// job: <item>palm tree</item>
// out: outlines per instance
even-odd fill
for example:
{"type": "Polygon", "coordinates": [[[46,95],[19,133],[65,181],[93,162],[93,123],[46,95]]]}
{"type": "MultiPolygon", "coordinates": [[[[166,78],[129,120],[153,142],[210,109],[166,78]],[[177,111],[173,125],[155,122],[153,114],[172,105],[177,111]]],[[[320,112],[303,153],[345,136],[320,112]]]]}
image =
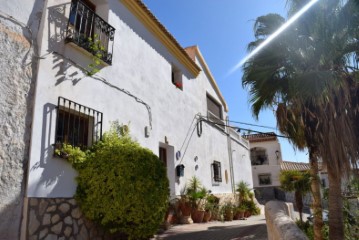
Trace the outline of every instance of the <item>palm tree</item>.
{"type": "Polygon", "coordinates": [[[307,171],[302,172],[293,170],[289,170],[287,171],[283,171],[281,172],[279,177],[281,185],[281,188],[285,191],[290,191],[288,192],[294,191],[295,193],[295,198],[296,206],[299,212],[300,216],[300,221],[303,222],[302,214],[303,212],[303,199],[304,195],[310,191],[310,182],[311,180],[310,173],[307,171]]]}
{"type": "MultiPolygon", "coordinates": [[[[327,166],[330,184],[329,203],[329,239],[344,239],[344,232],[341,193],[341,178],[343,174],[347,173],[358,158],[358,131],[355,120],[359,118],[357,109],[359,105],[357,99],[358,88],[357,83],[358,60],[357,55],[359,51],[358,36],[359,10],[355,0],[342,1],[336,0],[324,0],[319,2],[291,27],[284,32],[274,41],[244,64],[243,85],[249,87],[253,113],[256,117],[262,109],[269,107],[277,107],[281,104],[288,109],[294,108],[298,113],[298,118],[303,124],[303,132],[307,146],[312,152],[312,157],[320,156],[327,166]]],[[[254,27],[256,40],[248,45],[250,51],[264,41],[285,19],[275,14],[269,14],[258,18],[254,27]]],[[[289,0],[289,17],[308,1],[304,0],[289,0]]]]}
{"type": "Polygon", "coordinates": [[[249,198],[250,194],[249,184],[244,181],[240,181],[236,186],[236,192],[237,192],[239,196],[238,197],[238,205],[242,204],[241,203],[249,198]]]}
{"type": "Polygon", "coordinates": [[[319,240],[323,239],[322,229],[324,225],[322,214],[322,201],[320,189],[319,171],[318,162],[318,151],[316,146],[319,145],[315,141],[315,136],[310,135],[306,134],[304,124],[302,120],[300,111],[293,106],[285,106],[284,104],[280,103],[277,108],[276,112],[276,116],[279,128],[280,131],[287,136],[289,136],[289,140],[294,146],[300,150],[308,149],[309,155],[310,168],[311,182],[311,190],[313,198],[312,206],[314,210],[314,224],[313,229],[314,235],[314,239],[319,240]]]}

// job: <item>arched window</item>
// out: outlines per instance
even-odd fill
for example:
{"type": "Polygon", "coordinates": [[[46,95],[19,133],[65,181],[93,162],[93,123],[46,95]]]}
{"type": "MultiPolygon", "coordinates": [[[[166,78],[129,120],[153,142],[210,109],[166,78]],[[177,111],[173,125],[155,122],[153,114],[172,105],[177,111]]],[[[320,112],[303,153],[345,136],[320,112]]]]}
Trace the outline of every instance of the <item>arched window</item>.
{"type": "Polygon", "coordinates": [[[269,164],[266,148],[256,147],[251,149],[251,161],[252,165],[267,165],[269,164]]]}

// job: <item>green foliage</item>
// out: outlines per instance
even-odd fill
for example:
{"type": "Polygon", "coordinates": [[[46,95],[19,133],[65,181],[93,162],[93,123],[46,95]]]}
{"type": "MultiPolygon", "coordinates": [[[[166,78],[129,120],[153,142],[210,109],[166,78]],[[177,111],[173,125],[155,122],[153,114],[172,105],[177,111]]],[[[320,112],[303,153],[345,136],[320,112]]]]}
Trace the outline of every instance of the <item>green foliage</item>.
{"type": "MultiPolygon", "coordinates": [[[[244,181],[240,181],[236,186],[236,191],[238,194],[238,205],[240,205],[242,201],[246,200],[246,199],[250,198],[250,193],[251,193],[249,188],[249,184],[244,181]]],[[[252,197],[253,199],[253,194],[252,197]]]]}
{"type": "MultiPolygon", "coordinates": [[[[314,230],[313,226],[308,220],[304,222],[302,222],[299,220],[297,220],[296,223],[299,228],[305,233],[309,240],[314,240],[314,230]]],[[[325,223],[322,230],[322,234],[323,240],[328,240],[329,238],[329,227],[327,223],[325,223]]]]}
{"type": "Polygon", "coordinates": [[[102,43],[99,39],[97,34],[94,34],[94,38],[89,37],[87,40],[88,44],[90,50],[93,55],[93,61],[92,63],[88,65],[89,71],[86,73],[90,76],[94,75],[95,74],[100,71],[99,67],[101,66],[101,60],[104,55],[105,48],[102,43]]]}
{"type": "Polygon", "coordinates": [[[120,125],[113,124],[112,128],[108,133],[104,134],[103,141],[98,143],[92,148],[92,152],[88,155],[87,160],[79,170],[78,185],[75,197],[86,217],[91,220],[99,224],[112,233],[119,232],[124,234],[130,239],[146,239],[154,234],[163,220],[168,206],[169,186],[165,168],[161,161],[150,150],[143,148],[126,134],[117,130],[122,129],[120,125]]]}
{"type": "Polygon", "coordinates": [[[63,158],[67,159],[67,161],[71,163],[74,168],[77,169],[86,161],[86,156],[87,152],[83,151],[78,147],[75,147],[69,144],[64,143],[62,146],[56,149],[55,150],[55,155],[59,156],[63,158]]]}
{"type": "Polygon", "coordinates": [[[202,184],[198,178],[194,176],[190,179],[190,180],[188,185],[186,189],[186,194],[190,202],[191,202],[192,208],[199,209],[201,210],[205,208],[205,205],[207,193],[208,192],[206,188],[202,186],[202,184]]]}
{"type": "Polygon", "coordinates": [[[311,177],[309,172],[308,171],[302,172],[293,170],[290,170],[286,171],[281,171],[279,178],[280,178],[281,188],[285,191],[299,191],[303,193],[303,194],[310,191],[310,185],[311,177]]]}

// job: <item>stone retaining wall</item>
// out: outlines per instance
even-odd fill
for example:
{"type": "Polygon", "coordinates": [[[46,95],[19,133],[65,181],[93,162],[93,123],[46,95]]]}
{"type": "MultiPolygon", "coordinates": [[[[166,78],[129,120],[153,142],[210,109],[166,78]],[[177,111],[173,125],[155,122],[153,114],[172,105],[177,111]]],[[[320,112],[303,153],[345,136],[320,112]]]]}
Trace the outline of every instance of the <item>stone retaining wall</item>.
{"type": "Polygon", "coordinates": [[[265,215],[266,219],[268,236],[268,240],[308,240],[307,236],[297,227],[296,223],[292,220],[293,212],[293,206],[291,203],[287,203],[278,201],[269,201],[265,206],[265,215]]]}
{"type": "Polygon", "coordinates": [[[84,217],[74,199],[68,198],[58,198],[54,199],[46,198],[30,198],[28,201],[28,214],[27,235],[27,239],[32,240],[66,240],[64,239],[73,240],[105,240],[120,239],[120,237],[111,235],[98,227],[84,217]]]}
{"type": "Polygon", "coordinates": [[[0,129],[1,133],[0,142],[0,239],[20,239],[20,225],[22,214],[23,201],[25,186],[26,170],[28,159],[29,146],[31,130],[32,104],[33,101],[35,76],[34,71],[36,60],[32,61],[33,52],[29,41],[23,34],[23,29],[4,17],[0,17],[0,67],[1,71],[0,80],[0,129]]]}

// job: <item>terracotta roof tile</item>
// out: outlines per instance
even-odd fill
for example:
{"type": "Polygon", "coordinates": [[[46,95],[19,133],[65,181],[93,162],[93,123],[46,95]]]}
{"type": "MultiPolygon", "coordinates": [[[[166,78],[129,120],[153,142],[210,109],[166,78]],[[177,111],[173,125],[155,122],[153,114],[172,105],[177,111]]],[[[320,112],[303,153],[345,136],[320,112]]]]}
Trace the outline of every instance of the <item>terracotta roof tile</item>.
{"type": "Polygon", "coordinates": [[[281,170],[283,171],[290,170],[303,171],[310,170],[310,166],[309,163],[295,162],[283,161],[281,164],[281,170]]]}
{"type": "Polygon", "coordinates": [[[276,134],[274,132],[271,132],[267,133],[260,133],[254,134],[244,135],[242,136],[250,142],[250,143],[257,142],[270,141],[277,140],[276,134]]]}
{"type": "Polygon", "coordinates": [[[194,61],[195,61],[195,58],[197,46],[189,46],[191,47],[187,47],[184,49],[187,53],[190,58],[194,61]]]}

